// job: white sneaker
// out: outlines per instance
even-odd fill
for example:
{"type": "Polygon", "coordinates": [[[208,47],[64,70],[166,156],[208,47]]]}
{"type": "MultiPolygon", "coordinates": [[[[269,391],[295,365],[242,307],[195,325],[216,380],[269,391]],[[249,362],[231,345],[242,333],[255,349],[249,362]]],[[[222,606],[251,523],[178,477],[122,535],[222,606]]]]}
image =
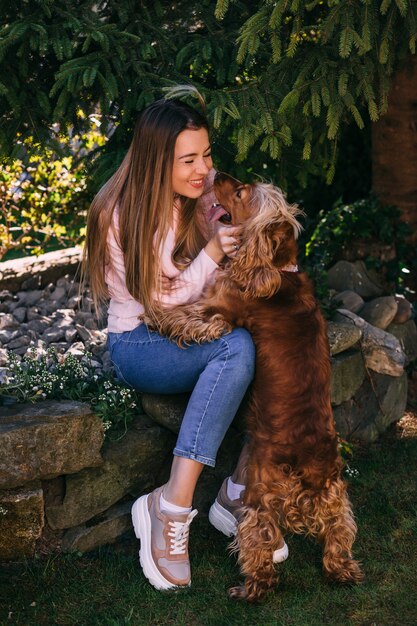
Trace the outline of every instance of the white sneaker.
{"type": "MultiPolygon", "coordinates": [[[[223,482],[215,501],[209,511],[209,521],[214,527],[225,535],[229,537],[236,535],[240,515],[240,511],[244,505],[242,499],[230,500],[227,494],[227,483],[228,477],[223,482]]],[[[285,561],[288,557],[289,553],[287,544],[284,539],[283,545],[274,551],[273,556],[273,563],[279,563],[285,561]]]]}
{"type": "Polygon", "coordinates": [[[151,584],[158,590],[168,590],[191,585],[191,577],[188,553],[188,545],[189,527],[191,522],[197,513],[196,509],[187,514],[165,514],[161,512],[159,504],[162,486],[151,493],[140,498],[132,505],[132,520],[136,536],[142,542],[139,553],[140,561],[144,574],[151,584]]]}

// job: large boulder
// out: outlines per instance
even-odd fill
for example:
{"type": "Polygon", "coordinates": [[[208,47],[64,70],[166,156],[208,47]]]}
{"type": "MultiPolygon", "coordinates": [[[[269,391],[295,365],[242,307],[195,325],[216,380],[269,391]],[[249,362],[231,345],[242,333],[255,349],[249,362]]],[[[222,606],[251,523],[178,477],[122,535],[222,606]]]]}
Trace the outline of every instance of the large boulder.
{"type": "Polygon", "coordinates": [[[353,291],[360,296],[365,299],[381,296],[384,290],[377,277],[372,271],[368,269],[363,261],[356,261],[353,263],[342,260],[337,262],[334,266],[329,269],[328,274],[328,284],[330,288],[340,292],[348,290],[353,291]]]}
{"type": "Polygon", "coordinates": [[[387,329],[387,331],[398,339],[403,350],[406,356],[406,362],[407,364],[417,358],[417,328],[415,322],[410,319],[404,323],[398,324],[391,323],[387,329]]]}
{"type": "Polygon", "coordinates": [[[110,442],[103,447],[103,463],[101,467],[85,469],[76,474],[65,478],[65,488],[62,502],[46,504],[46,514],[49,525],[54,529],[61,528],[69,528],[80,525],[106,510],[128,494],[135,496],[155,485],[156,477],[166,457],[170,454],[176,439],[169,431],[154,424],[144,417],[139,416],[124,437],[117,441],[110,442]]]}
{"type": "Polygon", "coordinates": [[[359,313],[363,306],[364,306],[364,302],[363,298],[353,291],[349,290],[344,290],[333,295],[332,300],[335,303],[341,308],[347,309],[355,313],[359,313]]]}
{"type": "Polygon", "coordinates": [[[82,248],[78,246],[75,247],[46,253],[39,256],[25,257],[0,263],[0,290],[8,290],[14,293],[27,289],[32,290],[44,287],[50,283],[56,281],[66,274],[75,274],[80,265],[82,257],[82,248]]]}
{"type": "Polygon", "coordinates": [[[39,482],[34,482],[20,488],[0,491],[0,559],[18,559],[33,556],[37,541],[41,535],[44,524],[44,506],[42,489],[39,482]]]}
{"type": "Polygon", "coordinates": [[[75,551],[86,552],[94,549],[100,546],[113,543],[123,534],[127,531],[132,529],[131,515],[130,512],[133,501],[129,501],[113,506],[101,515],[91,520],[86,524],[81,525],[66,531],[62,540],[62,551],[67,552],[71,552],[75,551]]]}
{"type": "Polygon", "coordinates": [[[147,415],[151,417],[155,422],[168,429],[173,433],[178,434],[180,427],[188,402],[190,395],[188,392],[181,394],[174,394],[170,395],[162,394],[143,394],[141,399],[143,409],[147,415]]]}
{"type": "Polygon", "coordinates": [[[332,376],[331,401],[333,405],[339,405],[352,397],[362,384],[365,378],[366,373],[363,356],[359,351],[347,351],[332,358],[332,376]]]}
{"type": "Polygon", "coordinates": [[[346,351],[356,345],[361,338],[362,334],[361,330],[351,324],[332,322],[328,322],[327,331],[331,355],[335,355],[341,352],[346,351]]]}
{"type": "Polygon", "coordinates": [[[394,296],[397,303],[397,313],[391,323],[398,324],[403,324],[409,320],[410,320],[412,316],[413,310],[412,304],[403,296],[398,294],[394,296]]]}
{"type": "Polygon", "coordinates": [[[404,370],[404,366],[406,362],[406,356],[398,339],[393,335],[373,326],[357,315],[350,311],[339,308],[335,317],[335,321],[350,323],[358,328],[362,331],[361,348],[365,358],[366,366],[373,371],[391,376],[401,376],[404,370]]]}
{"type": "Polygon", "coordinates": [[[365,305],[360,312],[360,317],[375,327],[385,330],[396,316],[398,309],[398,304],[394,296],[387,296],[376,298],[365,304],[365,305]]]}
{"type": "Polygon", "coordinates": [[[334,416],[337,430],[342,437],[355,438],[368,442],[376,441],[381,433],[385,431],[391,423],[398,420],[403,416],[407,400],[407,375],[404,371],[401,376],[392,377],[385,375],[369,372],[369,378],[366,378],[361,387],[351,399],[334,408],[334,416]]]}
{"type": "Polygon", "coordinates": [[[18,404],[7,407],[0,407],[0,448],[2,452],[0,458],[0,488],[12,488],[36,479],[46,479],[63,474],[73,474],[85,468],[101,465],[103,461],[100,452],[104,437],[103,423],[91,410],[87,404],[66,400],[61,401],[46,401],[33,404],[18,404]]]}

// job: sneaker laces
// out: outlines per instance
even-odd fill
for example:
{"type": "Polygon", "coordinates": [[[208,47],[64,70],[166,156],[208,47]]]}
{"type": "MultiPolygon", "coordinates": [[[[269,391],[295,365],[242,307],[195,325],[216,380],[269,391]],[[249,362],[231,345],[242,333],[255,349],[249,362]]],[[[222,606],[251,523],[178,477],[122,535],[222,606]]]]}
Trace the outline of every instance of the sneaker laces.
{"type": "Polygon", "coordinates": [[[169,520],[170,531],[167,533],[171,540],[170,554],[174,555],[177,554],[185,554],[187,549],[187,544],[189,533],[189,528],[192,521],[197,514],[197,510],[194,510],[189,513],[185,522],[173,521],[169,520]]]}

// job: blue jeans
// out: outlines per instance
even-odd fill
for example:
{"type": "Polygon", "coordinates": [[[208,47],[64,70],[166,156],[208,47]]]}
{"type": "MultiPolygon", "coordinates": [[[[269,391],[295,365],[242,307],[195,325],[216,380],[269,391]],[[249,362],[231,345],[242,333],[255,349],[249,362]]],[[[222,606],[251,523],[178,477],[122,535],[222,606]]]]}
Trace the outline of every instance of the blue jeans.
{"type": "Polygon", "coordinates": [[[219,339],[199,345],[195,343],[182,349],[156,332],[150,331],[144,323],[132,330],[121,333],[109,333],[109,349],[117,378],[141,392],[171,394],[192,392],[182,423],[173,455],[195,460],[206,465],[214,466],[218,449],[254,376],[255,350],[251,336],[244,328],[237,328],[219,339]]]}

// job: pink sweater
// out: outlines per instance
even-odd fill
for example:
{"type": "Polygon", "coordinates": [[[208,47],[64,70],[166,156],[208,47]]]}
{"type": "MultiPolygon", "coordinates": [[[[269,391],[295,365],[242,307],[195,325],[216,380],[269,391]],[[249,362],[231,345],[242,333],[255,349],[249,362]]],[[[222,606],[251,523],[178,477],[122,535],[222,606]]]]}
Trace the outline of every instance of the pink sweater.
{"type": "MultiPolygon", "coordinates": [[[[110,262],[106,268],[105,278],[111,299],[108,310],[108,331],[118,333],[134,329],[141,323],[138,316],[144,312],[142,304],[133,298],[126,287],[124,257],[121,249],[117,242],[119,225],[117,209],[114,213],[113,225],[109,230],[107,241],[110,262]]],[[[213,281],[218,265],[203,249],[184,271],[180,271],[173,263],[171,257],[175,242],[175,229],[170,228],[163,246],[161,261],[161,267],[163,274],[170,278],[178,277],[177,287],[168,293],[159,295],[162,305],[171,306],[193,302],[197,300],[206,284],[213,281]]],[[[205,212],[215,198],[208,192],[201,203],[203,218],[205,212]]]]}

